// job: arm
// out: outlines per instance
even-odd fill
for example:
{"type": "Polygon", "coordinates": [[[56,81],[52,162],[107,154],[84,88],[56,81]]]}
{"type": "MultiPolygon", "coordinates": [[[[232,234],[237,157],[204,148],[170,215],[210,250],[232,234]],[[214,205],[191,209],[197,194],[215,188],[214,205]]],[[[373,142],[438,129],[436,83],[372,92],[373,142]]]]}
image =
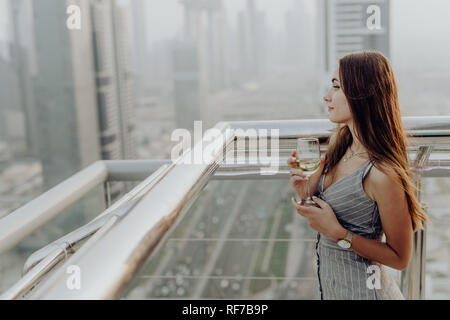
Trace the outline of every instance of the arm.
{"type": "MultiPolygon", "coordinates": [[[[354,235],[352,241],[352,250],[361,256],[399,270],[406,269],[410,261],[412,254],[413,233],[411,220],[404,192],[400,186],[396,183],[392,171],[386,174],[375,168],[370,172],[373,195],[378,205],[381,221],[386,238],[386,243],[366,238],[358,235],[354,235]]],[[[343,227],[335,236],[335,240],[344,238],[347,231],[343,227]]]]}

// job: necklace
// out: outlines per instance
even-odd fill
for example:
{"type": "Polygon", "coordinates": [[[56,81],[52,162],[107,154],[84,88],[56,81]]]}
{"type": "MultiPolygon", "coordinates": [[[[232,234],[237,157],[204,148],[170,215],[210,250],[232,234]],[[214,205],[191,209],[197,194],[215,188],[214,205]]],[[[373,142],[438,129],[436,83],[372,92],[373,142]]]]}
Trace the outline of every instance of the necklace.
{"type": "Polygon", "coordinates": [[[353,157],[357,155],[367,153],[367,151],[356,153],[355,153],[352,151],[351,150],[351,155],[349,156],[344,155],[343,159],[344,157],[343,161],[346,162],[353,157]]]}

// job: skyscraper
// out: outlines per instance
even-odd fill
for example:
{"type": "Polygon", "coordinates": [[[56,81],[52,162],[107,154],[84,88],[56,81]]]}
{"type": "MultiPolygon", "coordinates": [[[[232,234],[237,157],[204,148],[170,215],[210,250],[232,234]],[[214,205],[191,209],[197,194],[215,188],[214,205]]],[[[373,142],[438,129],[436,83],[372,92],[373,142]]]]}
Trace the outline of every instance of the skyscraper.
{"type": "MultiPolygon", "coordinates": [[[[43,185],[44,191],[52,187],[101,158],[101,151],[93,53],[92,26],[89,18],[90,0],[71,1],[49,0],[33,1],[33,33],[35,49],[36,74],[33,78],[35,117],[32,122],[37,125],[37,154],[42,166],[43,185]],[[79,6],[82,16],[80,30],[68,30],[67,23],[67,6],[74,3],[79,6]]],[[[68,209],[69,214],[58,217],[57,228],[52,228],[44,234],[39,233],[24,242],[23,246],[36,248],[48,242],[48,238],[59,237],[61,232],[68,232],[77,225],[101,212],[104,208],[104,198],[100,189],[96,189],[68,209]]]]}
{"type": "Polygon", "coordinates": [[[174,45],[173,52],[174,99],[176,120],[176,127],[183,128],[193,131],[194,121],[201,120],[202,97],[204,96],[201,86],[201,79],[197,48],[193,42],[184,40],[186,41],[176,41],[174,45]]]}
{"type": "Polygon", "coordinates": [[[43,166],[43,174],[46,188],[51,187],[65,179],[82,168],[101,158],[100,148],[99,129],[93,54],[92,27],[88,18],[89,12],[90,0],[77,1],[83,15],[81,30],[69,30],[66,25],[68,2],[57,0],[41,0],[33,2],[34,20],[34,34],[36,46],[36,62],[38,71],[35,80],[35,97],[36,117],[35,121],[38,125],[38,137],[39,143],[38,154],[43,166]]]}
{"type": "Polygon", "coordinates": [[[21,97],[19,89],[19,80],[13,64],[11,60],[7,60],[4,56],[0,55],[0,128],[0,142],[2,142],[8,147],[9,153],[15,157],[24,154],[27,148],[26,138],[24,124],[24,114],[21,105],[21,97]]]}
{"type": "Polygon", "coordinates": [[[129,41],[129,29],[127,23],[127,15],[124,7],[116,7],[116,2],[108,0],[91,1],[91,7],[93,32],[94,51],[99,117],[102,159],[112,160],[134,158],[135,154],[134,142],[132,138],[134,128],[132,112],[133,104],[133,98],[131,79],[131,68],[130,55],[128,51],[129,41]]]}
{"type": "MultiPolygon", "coordinates": [[[[1,102],[0,139],[19,149],[19,137],[16,133],[24,132],[22,148],[41,162],[44,184],[43,191],[49,189],[83,168],[100,159],[130,159],[136,157],[134,131],[132,59],[130,49],[130,21],[128,0],[38,0],[1,0],[0,9],[4,9],[0,17],[7,16],[7,32],[0,32],[0,88],[1,102]],[[78,5],[81,21],[80,28],[71,29],[67,22],[71,14],[67,10],[70,5],[78,5]]],[[[92,216],[104,209],[103,194],[98,187],[80,202],[69,208],[69,212],[80,213],[92,216]]],[[[83,214],[71,214],[70,219],[63,222],[65,228],[72,229],[75,220],[82,221],[83,214]]],[[[112,197],[122,191],[122,185],[117,184],[110,189],[112,197]]],[[[9,156],[4,153],[5,143],[0,141],[1,161],[9,156]]]]}
{"type": "Polygon", "coordinates": [[[130,7],[131,5],[132,27],[133,36],[131,39],[133,51],[133,63],[132,68],[135,81],[134,82],[136,103],[141,106],[149,94],[152,77],[149,60],[150,54],[147,27],[147,21],[145,16],[146,4],[146,0],[131,0],[130,7]]]}
{"type": "Polygon", "coordinates": [[[135,134],[135,130],[136,122],[134,110],[136,93],[134,89],[136,82],[133,74],[132,51],[132,36],[133,30],[131,22],[132,18],[131,13],[130,0],[117,2],[113,12],[116,56],[117,80],[119,97],[121,134],[123,159],[137,159],[137,150],[135,134]]]}
{"type": "MultiPolygon", "coordinates": [[[[126,2],[121,1],[119,5],[116,1],[102,0],[61,1],[57,0],[43,0],[38,2],[33,2],[34,22],[34,32],[36,48],[35,107],[35,118],[34,123],[38,124],[38,155],[43,164],[44,181],[47,188],[55,185],[75,172],[97,160],[130,159],[136,157],[134,134],[133,97],[131,67],[131,54],[129,50],[130,25],[126,2]],[[81,30],[69,30],[66,26],[67,15],[66,10],[71,3],[81,7],[81,30]]],[[[116,187],[111,192],[117,194],[120,188],[116,187]]]]}
{"type": "Polygon", "coordinates": [[[385,0],[379,0],[370,2],[363,0],[321,0],[319,3],[319,16],[320,30],[322,42],[322,62],[323,70],[331,73],[339,58],[353,51],[368,49],[375,49],[380,51],[388,57],[390,56],[389,35],[389,1],[385,0]],[[372,10],[374,6],[379,8],[380,29],[370,29],[368,26],[368,19],[376,12],[372,10]]]}
{"type": "MultiPolygon", "coordinates": [[[[134,109],[134,99],[131,54],[131,23],[129,14],[130,2],[126,0],[90,0],[93,30],[94,56],[96,76],[98,110],[99,118],[101,150],[102,159],[107,160],[132,159],[136,158],[136,149],[134,133],[135,128],[134,109]]],[[[116,183],[111,186],[111,197],[115,199],[123,190],[123,183],[116,183]]]]}
{"type": "Polygon", "coordinates": [[[33,157],[37,155],[38,138],[37,129],[37,125],[34,121],[35,117],[34,94],[32,78],[36,75],[35,50],[35,46],[33,34],[33,21],[32,0],[18,0],[16,1],[10,0],[11,20],[11,24],[13,28],[13,43],[11,53],[12,62],[17,78],[17,86],[20,96],[21,109],[23,113],[24,134],[26,138],[26,151],[24,155],[33,157]]]}
{"type": "Polygon", "coordinates": [[[319,47],[319,51],[321,54],[320,63],[323,76],[321,85],[323,90],[328,87],[330,81],[329,76],[337,65],[338,59],[343,56],[353,51],[368,49],[373,49],[378,50],[389,58],[390,54],[389,5],[389,0],[383,0],[370,1],[361,0],[319,0],[318,7],[319,36],[321,40],[319,47]],[[373,17],[380,18],[379,24],[380,28],[368,28],[368,20],[371,25],[373,17]]]}
{"type": "Polygon", "coordinates": [[[174,99],[176,114],[176,126],[193,130],[194,120],[201,120],[205,113],[207,95],[222,89],[227,85],[226,66],[224,47],[225,35],[225,22],[222,1],[218,0],[205,1],[201,0],[184,0],[180,2],[184,7],[184,33],[183,38],[175,41],[173,48],[174,99]]]}
{"type": "Polygon", "coordinates": [[[7,143],[9,150],[14,158],[36,155],[35,144],[36,135],[35,128],[31,120],[33,116],[33,92],[31,78],[34,70],[32,61],[33,53],[30,43],[30,33],[32,33],[32,26],[30,21],[31,15],[31,7],[30,0],[20,0],[14,1],[6,0],[2,0],[0,7],[1,12],[0,17],[0,65],[0,99],[1,103],[0,114],[0,139],[7,143]]]}
{"type": "Polygon", "coordinates": [[[310,73],[317,73],[315,48],[316,36],[310,31],[315,29],[315,26],[313,22],[313,14],[311,6],[313,6],[316,0],[297,0],[293,2],[293,6],[285,15],[286,37],[286,53],[284,56],[285,62],[292,67],[298,67],[300,72],[303,74],[310,73]]]}
{"type": "Polygon", "coordinates": [[[131,55],[129,51],[129,19],[126,4],[122,1],[120,7],[115,1],[103,0],[96,1],[90,0],[74,1],[43,0],[34,3],[34,17],[37,71],[35,97],[37,117],[36,121],[39,125],[39,155],[44,165],[44,174],[49,185],[53,185],[74,172],[98,159],[126,159],[135,158],[133,111],[134,105],[132,87],[131,64],[131,55]],[[66,7],[73,2],[80,6],[82,17],[81,30],[69,30],[66,26],[66,7]]]}
{"type": "Polygon", "coordinates": [[[197,51],[200,77],[200,86],[207,92],[215,92],[227,87],[229,83],[229,79],[225,49],[226,45],[226,25],[225,14],[222,0],[184,0],[181,2],[184,6],[184,22],[185,40],[190,41],[194,43],[197,51]]]}
{"type": "Polygon", "coordinates": [[[257,78],[265,74],[267,48],[267,35],[268,31],[265,13],[257,9],[254,0],[247,0],[247,5],[245,11],[241,11],[238,16],[239,44],[240,68],[244,74],[244,80],[253,79],[257,78]]]}

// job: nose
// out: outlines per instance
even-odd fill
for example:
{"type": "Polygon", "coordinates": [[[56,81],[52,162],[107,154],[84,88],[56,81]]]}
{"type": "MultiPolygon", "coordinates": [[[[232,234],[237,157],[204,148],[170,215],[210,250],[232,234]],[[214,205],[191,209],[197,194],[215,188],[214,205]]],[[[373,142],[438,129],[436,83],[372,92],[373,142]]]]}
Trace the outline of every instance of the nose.
{"type": "Polygon", "coordinates": [[[331,97],[329,93],[330,90],[327,90],[327,91],[324,97],[323,96],[324,101],[330,103],[331,101],[331,97]]]}

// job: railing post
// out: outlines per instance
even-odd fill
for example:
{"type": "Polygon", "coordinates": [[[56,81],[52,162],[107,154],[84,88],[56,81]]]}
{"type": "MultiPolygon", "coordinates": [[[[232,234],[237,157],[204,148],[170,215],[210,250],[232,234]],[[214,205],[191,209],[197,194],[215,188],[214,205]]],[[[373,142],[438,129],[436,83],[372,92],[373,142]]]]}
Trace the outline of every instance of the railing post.
{"type": "Polygon", "coordinates": [[[109,181],[105,181],[104,183],[104,187],[105,203],[105,207],[106,209],[110,207],[111,205],[111,196],[110,187],[110,183],[109,181]]]}
{"type": "MultiPolygon", "coordinates": [[[[407,299],[414,300],[423,300],[425,291],[425,277],[426,241],[426,224],[424,228],[419,230],[414,233],[413,244],[413,255],[410,264],[407,269],[404,270],[401,275],[401,282],[400,286],[403,294],[407,299]]],[[[420,169],[424,167],[428,160],[433,147],[429,146],[420,147],[416,157],[414,165],[415,169],[414,170],[416,174],[414,176],[416,188],[416,196],[421,205],[423,210],[426,212],[427,208],[426,204],[422,203],[421,199],[422,177],[420,169]]]]}
{"type": "Polygon", "coordinates": [[[419,230],[414,233],[413,256],[410,264],[407,269],[402,272],[401,279],[401,286],[402,292],[405,297],[410,300],[423,300],[425,291],[425,270],[426,248],[426,226],[423,230],[419,230]]]}

